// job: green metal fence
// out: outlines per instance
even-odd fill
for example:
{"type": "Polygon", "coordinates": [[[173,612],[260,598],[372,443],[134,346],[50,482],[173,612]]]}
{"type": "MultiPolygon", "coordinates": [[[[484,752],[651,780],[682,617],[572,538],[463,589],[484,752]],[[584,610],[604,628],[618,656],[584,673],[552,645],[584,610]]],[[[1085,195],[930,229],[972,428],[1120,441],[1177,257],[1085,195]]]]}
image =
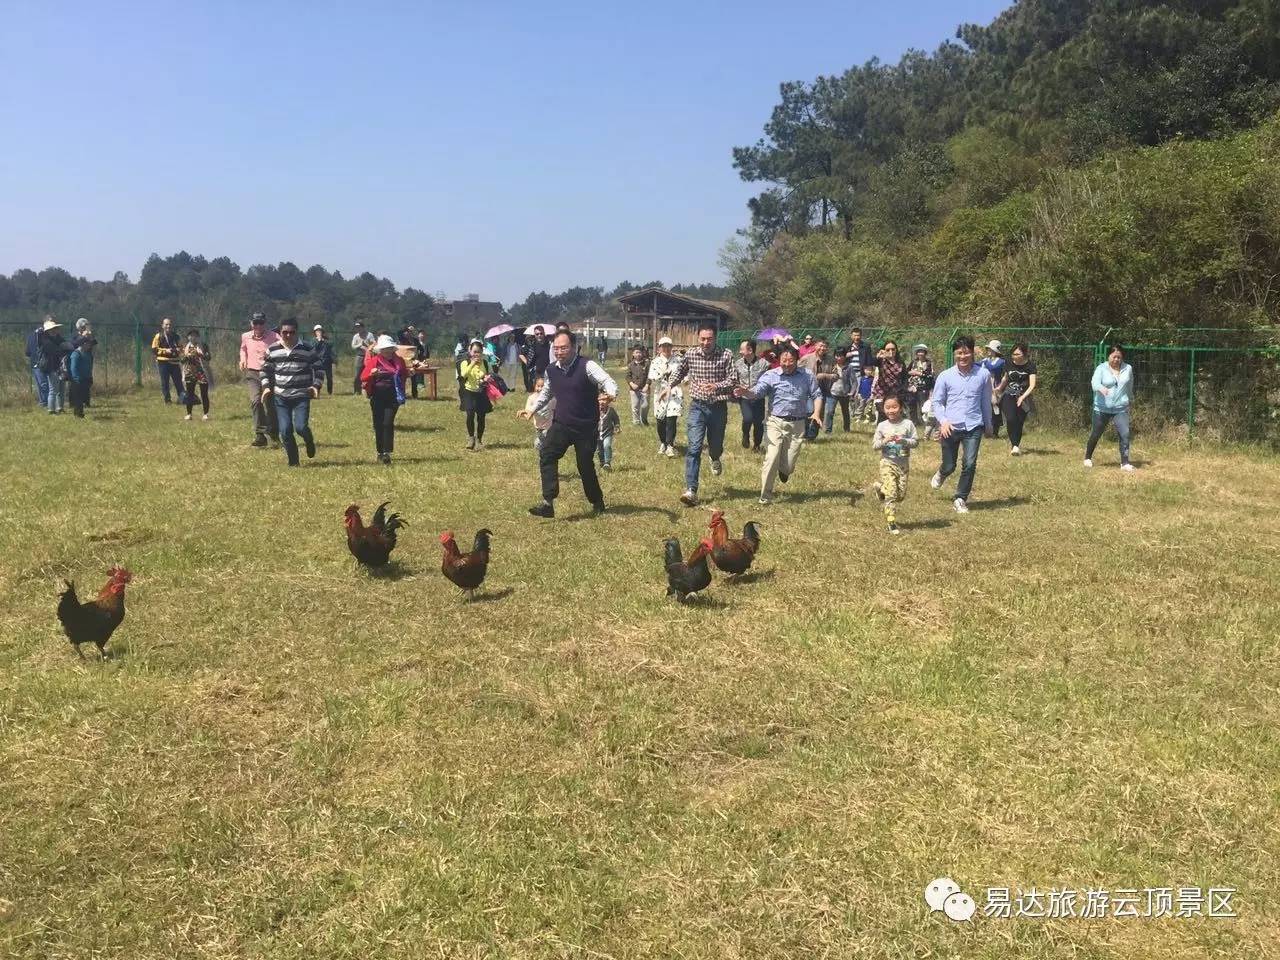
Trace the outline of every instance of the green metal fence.
{"type": "MultiPolygon", "coordinates": [[[[1280,449],[1280,346],[1257,342],[1257,332],[1185,327],[1174,331],[1100,331],[1097,340],[1071,342],[1059,328],[1029,327],[863,327],[863,339],[877,347],[892,338],[906,356],[915,344],[925,343],[938,370],[950,364],[950,343],[963,331],[973,336],[980,348],[992,339],[1001,340],[1007,358],[1014,343],[1026,343],[1039,372],[1034,416],[1041,422],[1066,429],[1077,429],[1088,422],[1092,403],[1091,379],[1095,367],[1106,360],[1107,345],[1115,338],[1125,342],[1126,360],[1134,368],[1135,388],[1134,421],[1137,431],[1227,441],[1263,442],[1280,449]],[[1158,335],[1169,343],[1144,342],[1143,335],[1158,335]]],[[[834,345],[849,343],[851,326],[836,328],[797,328],[790,331],[798,340],[807,334],[826,338],[834,345]]],[[[754,338],[756,329],[721,331],[717,341],[734,350],[741,339],[754,338]]]]}

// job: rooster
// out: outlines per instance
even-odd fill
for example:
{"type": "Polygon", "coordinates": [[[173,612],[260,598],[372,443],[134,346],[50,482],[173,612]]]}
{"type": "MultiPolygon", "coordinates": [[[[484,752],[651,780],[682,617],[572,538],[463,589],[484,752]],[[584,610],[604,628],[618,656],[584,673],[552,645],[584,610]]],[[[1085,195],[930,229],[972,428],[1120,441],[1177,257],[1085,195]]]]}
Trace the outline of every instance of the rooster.
{"type": "Polygon", "coordinates": [[[476,533],[472,551],[467,554],[460,553],[453,531],[444,531],[439,538],[444,550],[442,565],[442,573],[451,582],[469,594],[469,599],[474,599],[475,593],[485,579],[489,558],[491,531],[487,529],[481,529],[476,533]]]}
{"type": "Polygon", "coordinates": [[[396,545],[397,530],[408,525],[397,513],[386,516],[386,508],[390,502],[385,502],[378,506],[368,527],[364,526],[357,504],[352,504],[345,511],[345,524],[349,550],[359,563],[370,568],[381,568],[388,563],[390,554],[396,545]]]}
{"type": "Polygon", "coordinates": [[[125,587],[133,578],[129,570],[114,565],[109,571],[110,578],[94,600],[82,603],[78,599],[73,582],[66,582],[66,588],[61,594],[56,614],[78,655],[83,660],[80,644],[87,642],[95,643],[101,659],[105,659],[105,645],[125,617],[124,597],[125,587]]]}
{"type": "Polygon", "coordinates": [[[701,591],[710,585],[712,577],[707,558],[712,550],[712,542],[703,538],[687,559],[682,559],[680,544],[676,538],[669,538],[664,542],[665,564],[668,581],[667,595],[675,597],[678,601],[683,602],[687,596],[701,591]]]}
{"type": "Polygon", "coordinates": [[[731,540],[722,510],[714,510],[710,522],[711,541],[713,546],[712,557],[716,567],[722,571],[733,576],[744,574],[751,567],[760,542],[759,529],[755,522],[746,522],[741,539],[731,540]]]}

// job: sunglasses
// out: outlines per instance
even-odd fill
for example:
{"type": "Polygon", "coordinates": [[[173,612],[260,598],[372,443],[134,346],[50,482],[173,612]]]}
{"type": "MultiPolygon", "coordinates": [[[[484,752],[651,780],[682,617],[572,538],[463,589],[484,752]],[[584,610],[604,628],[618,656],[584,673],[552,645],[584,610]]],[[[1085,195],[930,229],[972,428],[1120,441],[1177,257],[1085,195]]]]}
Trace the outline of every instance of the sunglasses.
{"type": "Polygon", "coordinates": [[[297,332],[296,329],[286,328],[281,328],[279,332],[281,336],[287,336],[296,335],[297,332]]]}

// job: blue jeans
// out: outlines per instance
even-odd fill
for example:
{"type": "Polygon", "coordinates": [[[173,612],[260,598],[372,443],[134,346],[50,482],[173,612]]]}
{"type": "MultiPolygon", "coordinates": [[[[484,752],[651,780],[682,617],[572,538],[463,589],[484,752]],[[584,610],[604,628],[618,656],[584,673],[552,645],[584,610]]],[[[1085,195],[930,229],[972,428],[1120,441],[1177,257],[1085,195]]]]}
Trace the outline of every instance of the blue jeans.
{"type": "Polygon", "coordinates": [[[289,464],[296,465],[299,461],[297,443],[294,434],[300,435],[308,446],[309,451],[314,448],[314,439],[309,426],[309,410],[310,398],[306,396],[299,398],[282,398],[273,395],[282,444],[286,452],[289,464]]]}
{"type": "Polygon", "coordinates": [[[744,446],[749,444],[753,447],[760,447],[763,439],[765,426],[765,399],[761,398],[757,400],[741,399],[739,401],[742,418],[742,438],[744,446]]]}
{"type": "Polygon", "coordinates": [[[180,366],[175,363],[157,363],[159,373],[164,403],[171,403],[170,380],[176,389],[178,402],[185,405],[185,393],[183,386],[180,366]]]}
{"type": "Polygon", "coordinates": [[[942,454],[939,475],[944,479],[956,470],[957,451],[963,446],[963,459],[960,477],[956,491],[956,498],[967,501],[970,494],[974,478],[980,445],[983,435],[982,424],[966,430],[953,429],[949,437],[941,438],[942,454]]]}
{"type": "Polygon", "coordinates": [[[830,434],[833,430],[835,413],[838,407],[842,414],[844,432],[850,432],[849,396],[844,396],[823,395],[824,407],[823,417],[824,425],[824,432],[830,434]]]}
{"type": "Polygon", "coordinates": [[[722,454],[727,420],[727,401],[712,402],[693,400],[687,418],[687,451],[685,459],[685,478],[686,488],[696,493],[699,485],[700,461],[704,441],[708,445],[711,460],[719,460],[722,454]]]}
{"type": "Polygon", "coordinates": [[[600,438],[600,443],[597,451],[601,463],[606,466],[611,465],[613,448],[613,435],[612,434],[600,438]]]}
{"type": "Polygon", "coordinates": [[[1085,459],[1091,459],[1097,444],[1108,423],[1113,421],[1119,438],[1119,450],[1122,465],[1129,463],[1130,436],[1130,426],[1129,413],[1127,409],[1116,413],[1103,413],[1095,410],[1092,415],[1092,430],[1089,437],[1085,455],[1085,459]]]}
{"type": "Polygon", "coordinates": [[[35,366],[32,367],[33,379],[37,395],[38,403],[39,407],[47,407],[48,402],[49,382],[48,375],[35,366]]]}
{"type": "Polygon", "coordinates": [[[46,407],[50,413],[62,412],[64,400],[63,389],[63,379],[60,372],[52,371],[46,375],[47,389],[46,407]]]}

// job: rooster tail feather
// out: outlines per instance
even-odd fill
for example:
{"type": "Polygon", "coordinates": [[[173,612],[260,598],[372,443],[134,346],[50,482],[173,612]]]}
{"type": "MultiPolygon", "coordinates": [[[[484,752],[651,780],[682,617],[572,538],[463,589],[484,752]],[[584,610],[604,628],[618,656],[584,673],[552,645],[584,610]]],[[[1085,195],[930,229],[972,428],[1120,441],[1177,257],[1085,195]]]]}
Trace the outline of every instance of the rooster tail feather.
{"type": "Polygon", "coordinates": [[[386,508],[389,504],[389,501],[385,501],[377,507],[373,515],[370,525],[380,531],[385,531],[386,525],[386,508]]]}

